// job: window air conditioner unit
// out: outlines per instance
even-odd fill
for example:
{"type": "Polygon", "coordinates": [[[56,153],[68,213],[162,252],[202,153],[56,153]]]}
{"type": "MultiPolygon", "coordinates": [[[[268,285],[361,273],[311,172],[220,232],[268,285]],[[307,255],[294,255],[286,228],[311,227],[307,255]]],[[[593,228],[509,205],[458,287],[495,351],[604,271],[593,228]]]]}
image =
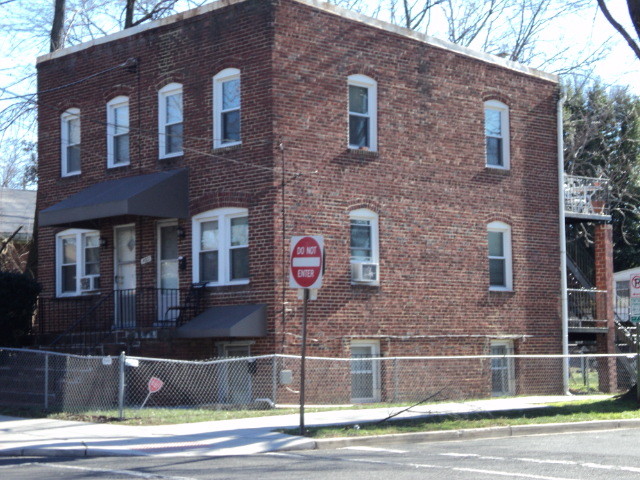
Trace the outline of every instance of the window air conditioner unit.
{"type": "Polygon", "coordinates": [[[86,276],[80,278],[80,292],[90,292],[95,291],[99,289],[99,276],[86,276]]]}
{"type": "Polygon", "coordinates": [[[353,282],[360,283],[377,283],[379,280],[379,268],[378,264],[374,263],[352,263],[351,266],[351,277],[353,282]]]}

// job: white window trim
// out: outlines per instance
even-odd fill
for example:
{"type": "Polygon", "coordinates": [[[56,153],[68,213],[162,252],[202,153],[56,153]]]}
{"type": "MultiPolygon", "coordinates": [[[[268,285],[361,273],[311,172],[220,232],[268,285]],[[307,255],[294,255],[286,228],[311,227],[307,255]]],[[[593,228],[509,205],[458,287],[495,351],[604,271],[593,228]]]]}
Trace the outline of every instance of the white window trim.
{"type": "MultiPolygon", "coordinates": [[[[486,131],[484,132],[485,152],[485,163],[487,168],[492,168],[506,170],[510,169],[510,136],[509,113],[509,107],[503,103],[496,100],[491,100],[484,102],[483,115],[486,110],[499,111],[501,117],[502,161],[502,165],[492,165],[487,162],[486,147],[486,131]]],[[[483,127],[485,124],[483,121],[483,127]]]]}
{"type": "MultiPolygon", "coordinates": [[[[351,259],[351,252],[349,252],[350,264],[361,263],[373,263],[378,265],[378,278],[376,281],[366,283],[369,285],[379,285],[380,281],[380,268],[379,245],[379,215],[373,211],[365,208],[353,210],[349,214],[349,226],[351,229],[351,220],[367,220],[371,222],[371,261],[362,261],[351,259]]],[[[352,282],[352,284],[356,284],[356,282],[352,282]]]]}
{"type": "MultiPolygon", "coordinates": [[[[513,291],[512,251],[511,227],[506,223],[495,221],[497,222],[492,222],[487,225],[487,232],[499,232],[503,233],[503,244],[504,258],[505,264],[505,286],[491,285],[490,283],[489,290],[492,291],[513,291]]],[[[488,256],[488,260],[493,257],[488,256]]]]}
{"type": "Polygon", "coordinates": [[[61,176],[65,177],[77,175],[81,174],[81,168],[76,171],[68,171],[67,147],[71,146],[68,136],[68,121],[72,119],[79,119],[80,123],[79,138],[80,142],[77,144],[72,144],[81,146],[81,124],[80,109],[76,108],[70,108],[64,112],[61,116],[61,176]]]}
{"type": "Polygon", "coordinates": [[[192,217],[192,246],[193,282],[196,283],[200,282],[200,263],[199,259],[200,247],[201,225],[204,222],[213,221],[217,220],[219,232],[218,267],[218,282],[208,282],[206,286],[239,285],[249,284],[250,278],[233,280],[230,279],[230,262],[231,258],[230,253],[231,248],[230,241],[230,226],[232,218],[248,217],[248,210],[244,208],[236,208],[230,207],[211,210],[199,214],[192,217]]]}
{"type": "MultiPolygon", "coordinates": [[[[115,122],[115,117],[114,113],[115,109],[124,106],[129,106],[129,98],[125,96],[118,96],[107,103],[107,168],[116,168],[130,165],[130,161],[125,163],[115,163],[115,131],[116,127],[115,122]]],[[[127,128],[127,135],[129,135],[129,128],[127,128]]]]}
{"type": "Polygon", "coordinates": [[[228,341],[216,342],[216,347],[219,357],[226,358],[234,358],[228,356],[228,348],[239,347],[248,347],[249,351],[249,355],[251,355],[251,347],[256,344],[255,340],[242,340],[240,341],[228,341]]]}
{"type": "MultiPolygon", "coordinates": [[[[367,398],[360,398],[352,397],[351,402],[356,403],[375,402],[380,401],[381,395],[380,360],[372,360],[372,369],[371,373],[372,377],[372,387],[373,397],[367,398]]],[[[350,350],[349,355],[351,358],[352,354],[351,347],[357,346],[370,347],[372,358],[379,358],[381,357],[379,340],[368,340],[364,339],[362,340],[352,340],[350,343],[350,350]]],[[[354,374],[353,363],[351,363],[350,370],[350,374],[354,374]]]]}
{"type": "MultiPolygon", "coordinates": [[[[377,151],[377,82],[369,77],[359,74],[348,76],[348,86],[353,85],[367,88],[368,92],[369,130],[369,134],[370,144],[368,148],[371,151],[377,151]]],[[[347,123],[347,131],[348,141],[350,140],[349,125],[349,118],[351,114],[349,107],[349,92],[347,88],[347,110],[348,114],[347,123]]],[[[349,143],[349,148],[357,150],[361,147],[349,143]]]]}
{"type": "Polygon", "coordinates": [[[85,276],[85,251],[82,240],[85,236],[92,235],[100,237],[100,232],[95,230],[79,229],[69,229],[58,233],[55,237],[56,257],[55,268],[56,266],[56,297],[70,297],[82,295],[80,288],[80,279],[85,276]],[[62,263],[63,259],[62,240],[66,238],[75,238],[76,242],[76,289],[72,292],[62,292],[62,263]]]}
{"type": "MultiPolygon", "coordinates": [[[[507,364],[507,390],[498,396],[510,396],[515,395],[515,384],[516,386],[514,359],[510,357],[506,358],[507,364]]],[[[506,355],[509,356],[514,355],[514,345],[512,340],[491,340],[490,345],[490,355],[492,347],[506,347],[506,355]]],[[[494,372],[493,366],[491,366],[491,371],[492,377],[494,372]]]]}
{"type": "MultiPolygon", "coordinates": [[[[222,86],[225,82],[236,79],[240,80],[240,75],[240,70],[235,68],[226,68],[213,77],[213,137],[214,148],[223,148],[242,144],[242,140],[236,141],[223,142],[222,135],[222,127],[223,123],[221,118],[223,113],[222,100],[222,86]]],[[[240,138],[242,139],[242,90],[240,96],[240,106],[238,109],[240,113],[240,138]]],[[[242,82],[240,81],[240,88],[242,89],[242,82]]]]}
{"type": "Polygon", "coordinates": [[[165,153],[166,149],[166,141],[165,128],[167,125],[165,102],[167,97],[176,94],[182,94],[182,105],[184,105],[183,85],[176,83],[172,83],[159,90],[158,95],[158,123],[159,145],[159,159],[170,158],[183,155],[184,145],[184,108],[180,124],[181,122],[183,125],[183,147],[180,151],[169,153],[165,153]]]}

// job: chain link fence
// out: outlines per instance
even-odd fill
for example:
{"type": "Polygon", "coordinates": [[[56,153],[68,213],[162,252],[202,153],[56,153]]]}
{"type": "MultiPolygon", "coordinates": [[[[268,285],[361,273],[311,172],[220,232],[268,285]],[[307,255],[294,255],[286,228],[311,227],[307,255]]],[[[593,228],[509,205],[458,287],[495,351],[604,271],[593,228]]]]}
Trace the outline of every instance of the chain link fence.
{"type": "MultiPolygon", "coordinates": [[[[121,356],[110,357],[80,356],[31,350],[0,348],[0,406],[75,413],[84,412],[103,412],[107,415],[134,416],[134,412],[144,408],[264,409],[300,403],[300,356],[277,355],[217,359],[209,361],[183,361],[121,356]]],[[[356,403],[425,403],[449,400],[460,401],[498,396],[533,395],[557,395],[565,393],[564,373],[568,373],[568,390],[575,394],[616,393],[626,391],[636,382],[636,358],[632,354],[593,355],[509,355],[491,356],[322,358],[309,356],[306,360],[305,403],[309,405],[348,405],[356,403]]]]}

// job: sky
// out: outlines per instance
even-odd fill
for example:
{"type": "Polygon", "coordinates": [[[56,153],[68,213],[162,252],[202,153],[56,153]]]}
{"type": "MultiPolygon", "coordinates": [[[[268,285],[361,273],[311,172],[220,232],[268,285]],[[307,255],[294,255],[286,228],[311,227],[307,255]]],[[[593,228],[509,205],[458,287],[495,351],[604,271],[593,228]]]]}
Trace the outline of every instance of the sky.
{"type": "MultiPolygon", "coordinates": [[[[48,51],[48,32],[53,0],[13,0],[0,6],[0,87],[8,90],[0,92],[0,108],[5,107],[11,100],[4,100],[13,94],[24,95],[35,91],[35,64],[37,56],[48,51]],[[26,75],[32,75],[28,80],[16,83],[26,75]]],[[[609,24],[596,7],[596,0],[587,0],[592,2],[592,7],[549,24],[542,35],[540,46],[547,52],[553,52],[563,48],[569,48],[572,55],[586,55],[603,44],[607,44],[606,57],[596,65],[595,72],[606,85],[627,85],[635,94],[640,94],[640,62],[615,30],[609,24]]],[[[625,0],[606,0],[615,18],[633,31],[628,22],[628,14],[625,0]]],[[[19,122],[11,135],[35,139],[35,129],[29,123],[32,119],[25,116],[25,122],[19,122]]],[[[435,15],[431,20],[429,34],[443,38],[443,24],[435,15]]],[[[105,28],[106,33],[116,31],[117,25],[105,28]]],[[[101,0],[85,0],[95,3],[101,0]]],[[[109,24],[105,16],[104,26],[109,24]]],[[[379,0],[385,2],[393,0],[379,0]]]]}

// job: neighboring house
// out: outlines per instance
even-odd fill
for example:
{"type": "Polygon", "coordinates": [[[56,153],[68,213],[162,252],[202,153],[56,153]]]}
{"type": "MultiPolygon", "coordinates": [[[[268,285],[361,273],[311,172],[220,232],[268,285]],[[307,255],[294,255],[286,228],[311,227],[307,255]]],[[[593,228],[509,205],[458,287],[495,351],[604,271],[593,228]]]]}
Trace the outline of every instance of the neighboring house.
{"type": "MultiPolygon", "coordinates": [[[[614,273],[615,291],[615,307],[616,321],[626,323],[630,323],[630,295],[631,287],[630,282],[635,277],[640,277],[640,267],[636,267],[614,273]]],[[[636,286],[638,282],[636,279],[636,286]]]]}
{"type": "Polygon", "coordinates": [[[28,190],[18,190],[0,186],[0,250],[0,270],[24,271],[26,267],[29,243],[32,239],[36,200],[36,192],[28,190]]]}
{"type": "Polygon", "coordinates": [[[640,267],[636,267],[614,273],[615,301],[615,310],[616,320],[620,322],[630,322],[630,283],[631,279],[637,276],[640,276],[640,267]]]}
{"type": "MultiPolygon", "coordinates": [[[[88,350],[127,341],[126,349],[143,355],[189,358],[275,353],[299,354],[302,305],[288,281],[289,239],[295,235],[324,235],[326,255],[324,285],[308,309],[309,356],[370,356],[562,352],[560,225],[557,128],[558,82],[555,76],[387,24],[326,4],[304,0],[226,0],[43,56],[38,61],[39,95],[39,280],[43,286],[38,324],[42,344],[55,340],[57,347],[76,342],[79,331],[88,350]]],[[[513,365],[506,366],[512,373],[492,382],[495,394],[526,391],[514,384],[513,365]]],[[[480,393],[492,388],[490,379],[472,390],[480,393]]],[[[360,396],[375,399],[375,389],[360,396]]]]}
{"type": "Polygon", "coordinates": [[[634,277],[640,275],[640,267],[633,268],[620,271],[614,273],[615,289],[616,294],[618,297],[629,298],[630,296],[630,286],[629,281],[634,277]]]}

